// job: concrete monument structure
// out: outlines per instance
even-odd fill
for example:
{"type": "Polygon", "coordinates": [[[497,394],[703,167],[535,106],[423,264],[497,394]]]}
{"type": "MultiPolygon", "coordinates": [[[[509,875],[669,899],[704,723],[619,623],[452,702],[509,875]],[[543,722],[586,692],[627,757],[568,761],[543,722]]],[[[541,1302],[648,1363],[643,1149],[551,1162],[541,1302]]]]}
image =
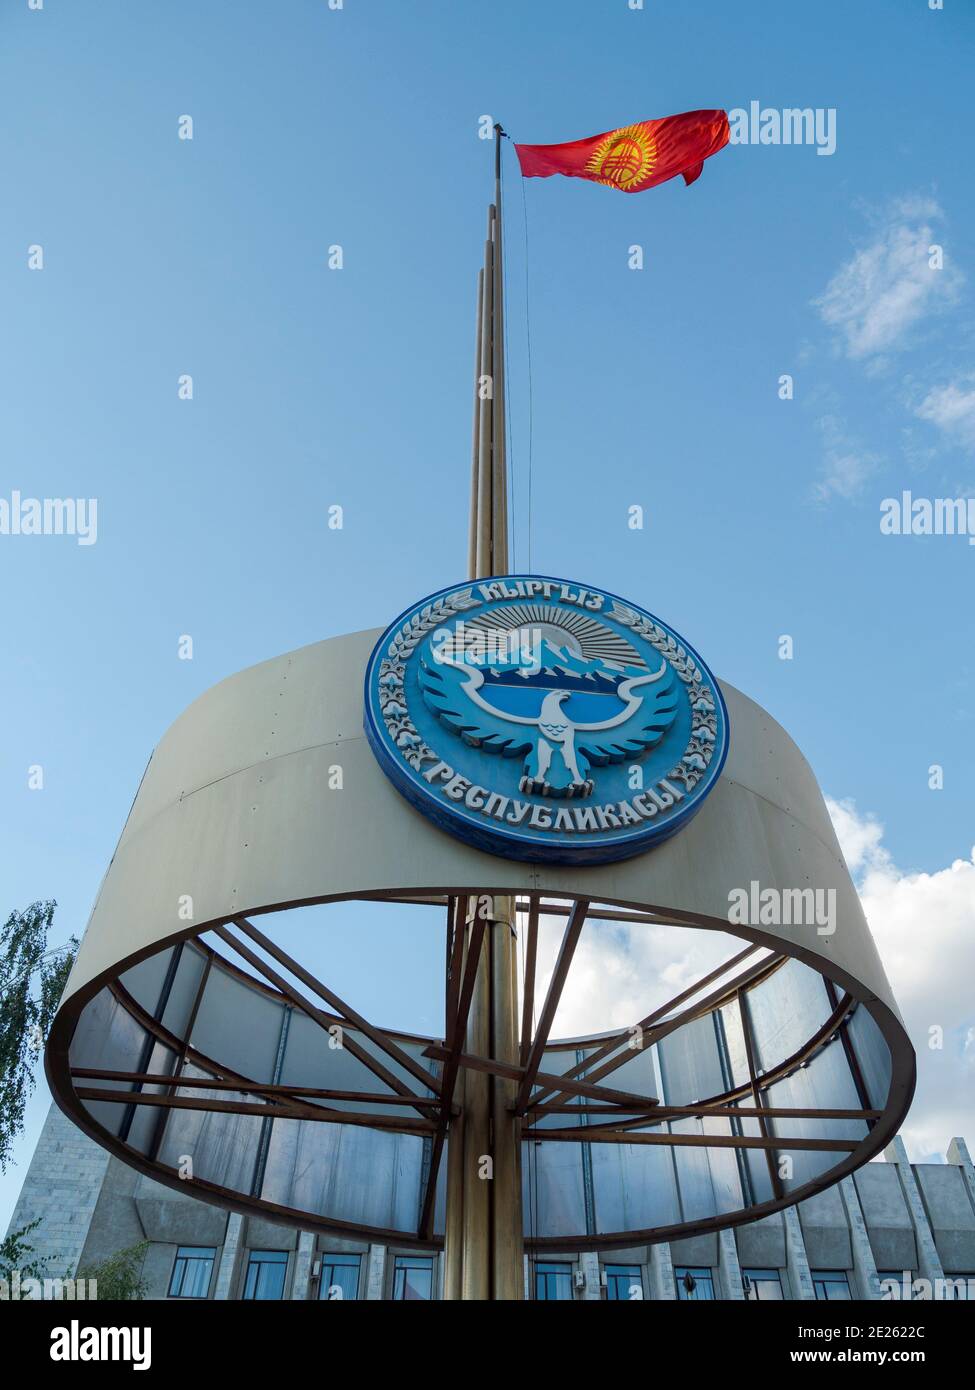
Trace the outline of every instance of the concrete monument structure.
{"type": "MultiPolygon", "coordinates": [[[[599,1287],[598,1252],[638,1252],[656,1296],[671,1296],[665,1245],[707,1253],[736,1297],[734,1229],[761,1220],[804,1297],[795,1204],[852,1202],[850,1180],[893,1141],[915,1089],[914,1056],[812,771],[786,732],[750,697],[715,679],[693,649],[659,619],[593,584],[508,574],[504,432],[500,156],[479,291],[469,576],[380,629],[332,638],[241,671],[204,694],[173,725],[154,752],[104,880],[49,1040],[45,1063],[53,1094],[68,1118],[133,1173],[126,1200],[176,1247],[223,1249],[216,1286],[230,1288],[241,1228],[294,1230],[299,1289],[324,1255],[397,1248],[424,1262],[441,1252],[444,1298],[521,1298],[526,1266],[580,1259],[584,1288],[599,1287]],[[407,1036],[368,1019],[274,941],[275,912],[362,899],[382,901],[408,925],[412,903],[442,907],[446,946],[443,1034],[407,1036]],[[620,924],[727,935],[729,953],[715,969],[625,1028],[557,1039],[552,1028],[581,934],[620,924]],[[534,665],[519,638],[498,666],[471,654],[459,636],[461,624],[541,633],[534,665]],[[224,1209],[204,1241],[166,1207],[163,1189],[224,1209]],[[556,922],[563,936],[546,991],[535,991],[539,926],[556,922]],[[828,922],[805,907],[829,900],[828,922]],[[730,911],[744,896],[758,911],[730,911]]],[[[851,1253],[862,1230],[843,1206],[851,1253]]],[[[367,1287],[384,1287],[368,1253],[367,1287]]]]}

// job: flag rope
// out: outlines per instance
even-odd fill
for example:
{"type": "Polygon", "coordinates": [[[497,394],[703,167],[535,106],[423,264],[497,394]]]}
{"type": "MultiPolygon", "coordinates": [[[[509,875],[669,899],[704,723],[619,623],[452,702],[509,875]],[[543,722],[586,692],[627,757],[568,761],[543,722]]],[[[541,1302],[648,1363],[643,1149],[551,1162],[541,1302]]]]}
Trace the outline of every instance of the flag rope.
{"type": "MultiPolygon", "coordinates": [[[[514,480],[514,452],[512,445],[510,390],[510,375],[507,370],[510,361],[508,347],[509,343],[507,307],[508,299],[508,271],[506,258],[502,256],[501,270],[502,282],[502,300],[505,310],[502,318],[504,359],[506,370],[504,405],[507,444],[506,453],[506,483],[509,513],[509,572],[517,572],[515,557],[517,538],[516,515],[516,492],[514,480]]],[[[502,245],[506,244],[508,223],[503,174],[503,156],[499,161],[500,212],[502,227],[502,245]]],[[[508,138],[502,130],[502,137],[508,138]]]]}
{"type": "Polygon", "coordinates": [[[526,180],[522,177],[524,243],[525,287],[525,316],[527,355],[528,412],[527,516],[527,572],[532,573],[533,486],[533,389],[529,291],[529,237],[526,186],[526,180]]]}

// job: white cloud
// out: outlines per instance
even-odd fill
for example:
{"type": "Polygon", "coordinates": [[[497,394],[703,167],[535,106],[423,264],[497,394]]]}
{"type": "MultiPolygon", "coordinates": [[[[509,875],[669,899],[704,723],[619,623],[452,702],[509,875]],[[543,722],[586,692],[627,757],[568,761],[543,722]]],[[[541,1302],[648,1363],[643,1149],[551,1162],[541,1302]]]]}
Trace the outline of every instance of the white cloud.
{"type": "MultiPolygon", "coordinates": [[[[743,948],[741,941],[729,935],[689,929],[645,925],[627,926],[590,920],[580,939],[552,1031],[552,1036],[576,1036],[630,1026],[743,948]]],[[[536,999],[540,1008],[554,964],[562,931],[561,923],[542,921],[539,933],[536,999]]]]}
{"type": "MultiPolygon", "coordinates": [[[[873,815],[861,814],[852,800],[826,802],[918,1059],[918,1085],[912,1109],[901,1132],[913,1160],[940,1161],[952,1136],[961,1135],[975,1148],[975,854],[932,873],[907,873],[897,867],[883,842],[883,824],[873,815]],[[929,1047],[932,1027],[943,1030],[944,1048],[929,1047]]],[[[552,1037],[576,1036],[629,1026],[741,949],[741,940],[721,933],[671,927],[625,926],[589,921],[582,935],[552,1031],[552,1037]]],[[[562,923],[544,920],[540,927],[536,1002],[542,1004],[561,937],[562,923]]]]}
{"type": "Polygon", "coordinates": [[[820,478],[814,486],[813,495],[816,501],[825,502],[835,495],[849,501],[861,492],[866,481],[877,469],[879,461],[877,455],[865,449],[848,432],[844,421],[835,415],[825,415],[817,423],[824,440],[824,455],[820,478]]]}
{"type": "Polygon", "coordinates": [[[956,1135],[975,1141],[975,881],[975,854],[932,873],[908,873],[898,869],[882,842],[883,828],[874,816],[860,814],[852,801],[827,801],[829,810],[897,1001],[918,1056],[918,1084],[912,1110],[901,1132],[914,1159],[943,1157],[949,1139],[956,1135]],[[943,1030],[943,1048],[931,1048],[931,1029],[943,1030]]]}
{"type": "Polygon", "coordinates": [[[933,424],[948,436],[966,447],[975,449],[975,372],[954,382],[931,389],[916,410],[917,416],[933,424]]]}
{"type": "Polygon", "coordinates": [[[860,815],[852,798],[839,801],[827,798],[827,806],[851,875],[855,876],[863,871],[868,865],[872,868],[889,863],[889,855],[882,845],[883,826],[872,814],[860,815]]]}
{"type": "Polygon", "coordinates": [[[892,204],[875,233],[831,279],[822,296],[814,302],[826,324],[837,331],[847,356],[853,359],[870,359],[903,346],[908,332],[924,318],[954,301],[962,277],[948,258],[940,271],[929,267],[930,247],[941,242],[942,236],[934,227],[943,217],[942,209],[932,199],[906,198],[892,204]]]}

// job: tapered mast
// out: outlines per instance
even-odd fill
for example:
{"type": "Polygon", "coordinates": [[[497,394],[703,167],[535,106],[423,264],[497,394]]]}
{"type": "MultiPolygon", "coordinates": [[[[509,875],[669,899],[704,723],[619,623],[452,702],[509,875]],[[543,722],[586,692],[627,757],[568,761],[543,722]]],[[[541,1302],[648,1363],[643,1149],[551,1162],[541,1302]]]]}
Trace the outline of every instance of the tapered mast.
{"type": "MultiPolygon", "coordinates": [[[[447,1299],[518,1300],[524,1297],[520,1121],[511,1112],[517,1084],[473,1070],[462,1077],[461,1116],[452,1128],[448,1156],[444,1294],[447,1299]]],[[[507,574],[509,566],[505,425],[501,159],[502,127],[495,125],[495,197],[489,208],[483,267],[479,274],[476,322],[471,500],[468,569],[470,579],[507,574]]],[[[515,901],[511,897],[469,898],[465,922],[456,921],[453,929],[465,931],[465,961],[478,911],[486,911],[487,921],[465,1041],[465,1051],[518,1065],[519,1054],[515,901]]]]}
{"type": "Polygon", "coordinates": [[[495,125],[495,198],[489,208],[483,270],[479,273],[474,384],[474,418],[471,504],[468,569],[470,578],[507,574],[508,570],[508,530],[505,419],[503,288],[501,185],[501,141],[505,134],[499,125],[495,125]]]}

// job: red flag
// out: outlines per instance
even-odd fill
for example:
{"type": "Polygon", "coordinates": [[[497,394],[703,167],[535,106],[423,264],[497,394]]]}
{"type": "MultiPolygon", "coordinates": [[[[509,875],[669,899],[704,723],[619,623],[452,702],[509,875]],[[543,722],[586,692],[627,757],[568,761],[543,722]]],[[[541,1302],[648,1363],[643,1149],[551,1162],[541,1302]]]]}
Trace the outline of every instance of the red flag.
{"type": "Polygon", "coordinates": [[[688,186],[701,174],[704,160],[725,146],[730,138],[728,116],[725,110],[698,110],[659,119],[645,121],[585,139],[554,145],[515,145],[523,177],[547,177],[556,174],[582,178],[606,184],[626,192],[639,192],[682,174],[688,186]]]}

